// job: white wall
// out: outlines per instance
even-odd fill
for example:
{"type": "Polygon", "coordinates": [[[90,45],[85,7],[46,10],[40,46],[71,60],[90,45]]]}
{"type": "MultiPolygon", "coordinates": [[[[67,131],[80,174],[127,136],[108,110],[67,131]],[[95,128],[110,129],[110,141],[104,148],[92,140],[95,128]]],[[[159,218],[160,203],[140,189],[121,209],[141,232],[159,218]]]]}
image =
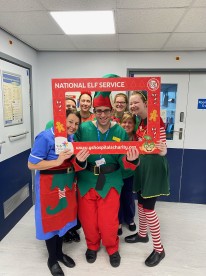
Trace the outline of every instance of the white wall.
{"type": "Polygon", "coordinates": [[[35,118],[34,123],[35,132],[39,132],[39,129],[37,129],[38,121],[38,112],[36,112],[38,109],[38,103],[37,82],[37,51],[28,46],[12,36],[2,30],[0,30],[0,52],[4,54],[8,55],[23,62],[30,64],[32,67],[32,85],[33,101],[33,105],[35,114],[35,118]],[[12,41],[12,44],[9,43],[9,41],[12,41]]]}
{"type": "MultiPolygon", "coordinates": [[[[39,100],[39,118],[40,118],[38,126],[39,131],[44,129],[46,122],[52,118],[52,98],[51,79],[54,78],[103,77],[102,76],[109,73],[114,73],[121,76],[126,76],[128,68],[143,68],[147,69],[156,68],[206,68],[206,52],[182,52],[178,53],[172,52],[153,52],[155,53],[147,52],[143,53],[127,52],[81,52],[77,53],[73,52],[40,52],[38,55],[38,81],[37,81],[39,100]],[[176,56],[180,57],[180,61],[176,61],[176,56]]],[[[36,116],[34,120],[37,120],[36,116]]]]}

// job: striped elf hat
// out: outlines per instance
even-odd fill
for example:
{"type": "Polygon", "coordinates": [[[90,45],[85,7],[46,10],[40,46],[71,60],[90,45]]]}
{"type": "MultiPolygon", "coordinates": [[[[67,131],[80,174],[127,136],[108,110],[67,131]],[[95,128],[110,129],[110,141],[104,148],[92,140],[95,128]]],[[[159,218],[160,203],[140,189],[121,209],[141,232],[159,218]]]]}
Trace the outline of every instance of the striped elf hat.
{"type": "MultiPolygon", "coordinates": [[[[98,91],[96,92],[95,92],[93,100],[93,107],[95,108],[101,106],[103,106],[108,107],[112,109],[112,105],[110,99],[110,97],[111,91],[98,91]]],[[[115,74],[107,74],[102,77],[104,78],[118,78],[119,76],[115,74]]]]}

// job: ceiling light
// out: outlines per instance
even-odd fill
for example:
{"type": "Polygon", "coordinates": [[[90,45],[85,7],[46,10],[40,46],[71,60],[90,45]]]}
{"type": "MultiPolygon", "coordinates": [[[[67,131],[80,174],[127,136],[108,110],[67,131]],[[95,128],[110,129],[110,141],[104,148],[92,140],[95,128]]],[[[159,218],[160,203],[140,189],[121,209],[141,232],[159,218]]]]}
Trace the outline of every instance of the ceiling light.
{"type": "Polygon", "coordinates": [[[69,35],[77,35],[82,34],[80,35],[93,34],[114,34],[115,32],[114,21],[114,16],[113,11],[72,11],[67,12],[50,12],[51,15],[64,32],[69,35]]]}

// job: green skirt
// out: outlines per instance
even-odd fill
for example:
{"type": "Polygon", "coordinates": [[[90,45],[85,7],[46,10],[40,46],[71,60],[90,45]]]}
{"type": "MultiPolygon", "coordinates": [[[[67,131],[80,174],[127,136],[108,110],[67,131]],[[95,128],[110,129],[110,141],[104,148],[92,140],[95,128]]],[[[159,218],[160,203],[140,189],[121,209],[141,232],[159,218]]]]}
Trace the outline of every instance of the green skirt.
{"type": "Polygon", "coordinates": [[[133,188],[135,192],[140,192],[142,197],[145,198],[156,197],[162,195],[169,195],[169,171],[167,159],[168,158],[155,154],[148,155],[150,154],[146,155],[140,155],[140,165],[136,168],[134,178],[133,188]]]}

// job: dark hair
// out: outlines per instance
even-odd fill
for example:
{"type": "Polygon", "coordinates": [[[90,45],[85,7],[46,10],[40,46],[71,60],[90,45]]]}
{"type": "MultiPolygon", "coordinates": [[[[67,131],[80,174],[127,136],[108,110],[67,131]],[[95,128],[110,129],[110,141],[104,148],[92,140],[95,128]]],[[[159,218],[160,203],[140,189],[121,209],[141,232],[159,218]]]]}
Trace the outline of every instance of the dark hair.
{"type": "Polygon", "coordinates": [[[74,102],[76,107],[76,101],[72,98],[70,96],[66,96],[65,99],[66,100],[70,100],[74,102]]]}
{"type": "Polygon", "coordinates": [[[147,102],[147,91],[143,90],[134,90],[136,91],[132,91],[131,96],[136,95],[140,95],[141,98],[143,102],[147,102]]]}
{"type": "Polygon", "coordinates": [[[71,109],[70,108],[66,110],[66,118],[71,114],[73,114],[79,118],[80,124],[81,122],[81,118],[80,114],[77,110],[71,109]]]}

